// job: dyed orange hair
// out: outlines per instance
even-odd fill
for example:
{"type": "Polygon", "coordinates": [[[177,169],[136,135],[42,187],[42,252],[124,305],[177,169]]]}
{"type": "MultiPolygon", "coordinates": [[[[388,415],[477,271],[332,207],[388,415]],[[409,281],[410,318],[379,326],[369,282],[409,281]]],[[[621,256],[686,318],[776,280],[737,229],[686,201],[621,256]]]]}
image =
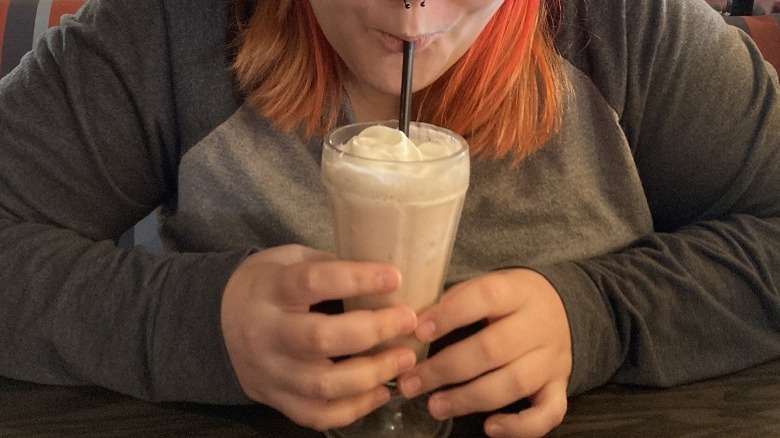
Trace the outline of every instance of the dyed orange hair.
{"type": "MultiPolygon", "coordinates": [[[[451,69],[432,84],[414,94],[414,111],[417,119],[448,128],[468,138],[473,156],[501,158],[509,155],[517,162],[539,148],[559,127],[562,109],[562,81],[561,62],[554,48],[548,7],[543,0],[505,0],[473,45],[451,69]]],[[[301,128],[305,136],[322,135],[335,126],[341,109],[343,86],[343,64],[320,30],[308,1],[298,0],[279,0],[275,2],[259,1],[248,19],[239,28],[233,67],[239,88],[260,115],[272,121],[275,127],[286,132],[301,128]]],[[[246,9],[246,1],[233,1],[246,9]]]]}

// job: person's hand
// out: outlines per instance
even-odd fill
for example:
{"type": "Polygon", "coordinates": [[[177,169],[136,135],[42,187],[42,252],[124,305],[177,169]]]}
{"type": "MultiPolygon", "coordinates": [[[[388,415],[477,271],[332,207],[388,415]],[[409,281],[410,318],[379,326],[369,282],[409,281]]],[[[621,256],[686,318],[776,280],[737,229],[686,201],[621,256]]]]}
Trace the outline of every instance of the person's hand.
{"type": "Polygon", "coordinates": [[[487,318],[489,324],[477,333],[442,350],[399,378],[400,391],[408,397],[435,390],[445,385],[460,384],[452,388],[440,390],[431,396],[427,407],[434,417],[442,419],[478,412],[491,412],[527,397],[532,406],[518,413],[495,414],[488,417],[484,425],[485,433],[491,437],[535,437],[544,435],[562,421],[567,408],[567,387],[572,365],[571,341],[568,320],[562,301],[551,284],[541,274],[525,269],[513,269],[490,273],[455,286],[443,295],[440,302],[418,316],[417,337],[424,341],[432,341],[455,329],[487,318]]]}
{"type": "Polygon", "coordinates": [[[401,278],[398,270],[387,264],[338,261],[330,254],[295,245],[288,245],[253,254],[240,264],[227,283],[221,306],[222,328],[228,354],[242,388],[251,399],[275,408],[300,425],[321,430],[347,425],[388,401],[391,394],[383,383],[412,368],[417,360],[410,348],[391,348],[372,356],[360,356],[334,362],[331,358],[358,353],[399,335],[411,333],[416,326],[416,315],[411,308],[400,306],[374,311],[358,311],[335,315],[327,315],[309,311],[311,305],[322,301],[360,295],[389,293],[397,289],[401,278]]]}

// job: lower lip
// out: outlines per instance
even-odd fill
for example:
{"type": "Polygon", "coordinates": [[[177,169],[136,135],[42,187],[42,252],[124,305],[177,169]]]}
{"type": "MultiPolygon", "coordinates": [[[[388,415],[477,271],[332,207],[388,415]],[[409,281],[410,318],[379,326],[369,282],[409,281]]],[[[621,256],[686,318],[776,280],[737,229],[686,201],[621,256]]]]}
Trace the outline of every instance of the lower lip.
{"type": "MultiPolygon", "coordinates": [[[[391,51],[399,53],[403,52],[403,40],[395,36],[381,31],[382,40],[385,46],[391,51]]],[[[418,38],[414,40],[415,46],[415,53],[423,50],[433,42],[433,36],[429,35],[418,38]]]]}

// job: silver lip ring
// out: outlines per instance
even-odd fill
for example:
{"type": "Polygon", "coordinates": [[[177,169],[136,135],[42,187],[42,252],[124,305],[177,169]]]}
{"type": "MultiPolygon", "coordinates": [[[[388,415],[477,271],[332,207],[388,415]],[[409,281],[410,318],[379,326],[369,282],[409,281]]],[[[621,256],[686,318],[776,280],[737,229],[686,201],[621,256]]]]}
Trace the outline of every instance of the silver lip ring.
{"type": "MultiPolygon", "coordinates": [[[[405,0],[403,0],[405,8],[408,9],[412,8],[411,7],[411,3],[409,1],[405,0]]],[[[421,0],[420,2],[420,6],[423,7],[425,6],[425,1],[427,0],[421,0]]]]}

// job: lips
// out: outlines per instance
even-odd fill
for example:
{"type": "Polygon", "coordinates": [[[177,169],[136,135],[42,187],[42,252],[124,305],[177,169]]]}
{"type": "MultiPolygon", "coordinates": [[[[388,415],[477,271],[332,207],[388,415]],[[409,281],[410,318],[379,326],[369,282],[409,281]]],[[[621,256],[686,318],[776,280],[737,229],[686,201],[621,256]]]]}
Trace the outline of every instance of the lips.
{"type": "Polygon", "coordinates": [[[413,37],[401,37],[381,31],[382,40],[386,47],[393,52],[403,52],[403,41],[406,40],[415,42],[415,53],[423,50],[430,45],[434,38],[435,34],[431,34],[413,37]]]}

